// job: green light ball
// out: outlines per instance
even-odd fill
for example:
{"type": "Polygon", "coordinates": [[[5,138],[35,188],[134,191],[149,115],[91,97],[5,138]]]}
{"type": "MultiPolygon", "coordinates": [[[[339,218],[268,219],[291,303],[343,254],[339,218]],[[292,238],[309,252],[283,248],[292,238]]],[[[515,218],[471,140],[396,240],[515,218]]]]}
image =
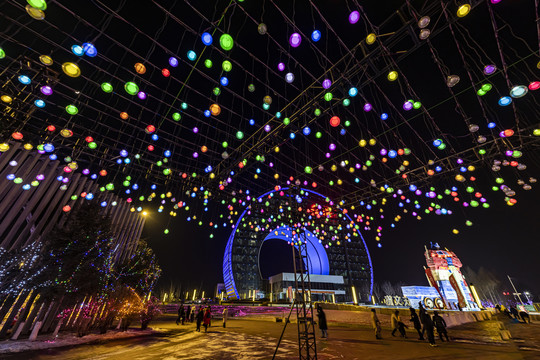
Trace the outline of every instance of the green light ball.
{"type": "Polygon", "coordinates": [[[111,93],[113,90],[113,86],[109,83],[107,82],[105,82],[101,84],[101,89],[106,93],[111,93]]]}
{"type": "Polygon", "coordinates": [[[228,51],[232,49],[234,44],[234,41],[232,37],[228,34],[222,34],[219,41],[222,48],[224,50],[228,51]]]}
{"type": "Polygon", "coordinates": [[[125,91],[129,94],[131,95],[135,95],[139,92],[139,88],[138,85],[133,82],[127,82],[124,86],[125,91]]]}

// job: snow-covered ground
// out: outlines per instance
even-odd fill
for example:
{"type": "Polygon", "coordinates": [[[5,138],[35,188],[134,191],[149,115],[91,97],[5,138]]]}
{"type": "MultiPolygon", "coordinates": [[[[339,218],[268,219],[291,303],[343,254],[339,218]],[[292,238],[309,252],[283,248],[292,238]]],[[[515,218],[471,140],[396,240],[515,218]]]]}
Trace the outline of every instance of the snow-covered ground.
{"type": "Polygon", "coordinates": [[[54,340],[51,334],[39,335],[36,341],[25,340],[23,339],[14,341],[8,340],[0,341],[0,354],[21,352],[33,350],[38,350],[83,344],[99,341],[106,341],[152,335],[157,332],[149,329],[145,330],[140,330],[130,329],[124,332],[116,331],[109,331],[105,334],[90,334],[83,337],[77,337],[76,334],[69,332],[60,333],[54,340]]]}

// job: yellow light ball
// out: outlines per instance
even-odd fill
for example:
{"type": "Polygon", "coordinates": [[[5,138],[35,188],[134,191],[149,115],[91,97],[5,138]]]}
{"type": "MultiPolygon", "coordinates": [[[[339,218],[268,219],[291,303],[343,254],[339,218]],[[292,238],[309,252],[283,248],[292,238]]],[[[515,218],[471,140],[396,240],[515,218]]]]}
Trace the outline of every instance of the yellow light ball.
{"type": "Polygon", "coordinates": [[[78,77],[81,75],[81,71],[77,64],[71,62],[67,62],[63,64],[62,65],[62,69],[66,75],[67,75],[74,78],[78,77]]]}
{"type": "Polygon", "coordinates": [[[398,72],[396,71],[392,71],[388,73],[387,78],[389,81],[393,81],[397,80],[398,76],[398,72]]]}

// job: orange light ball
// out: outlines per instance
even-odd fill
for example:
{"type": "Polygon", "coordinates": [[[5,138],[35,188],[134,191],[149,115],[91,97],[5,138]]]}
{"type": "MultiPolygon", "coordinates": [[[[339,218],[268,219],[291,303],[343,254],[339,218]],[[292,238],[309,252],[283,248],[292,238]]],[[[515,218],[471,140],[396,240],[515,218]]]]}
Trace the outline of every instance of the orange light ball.
{"type": "Polygon", "coordinates": [[[99,172],[100,176],[106,176],[107,175],[107,171],[106,170],[102,170],[99,172]]]}
{"type": "Polygon", "coordinates": [[[212,104],[209,109],[210,109],[210,111],[213,116],[217,116],[221,113],[221,109],[219,105],[217,104],[212,104]]]}
{"type": "Polygon", "coordinates": [[[135,71],[139,74],[145,74],[146,72],[146,66],[141,63],[137,63],[134,65],[135,71]]]}
{"type": "Polygon", "coordinates": [[[120,118],[124,120],[127,120],[129,116],[128,116],[127,112],[121,112],[120,114],[120,118]]]}
{"type": "Polygon", "coordinates": [[[201,148],[201,152],[206,153],[208,150],[207,146],[202,146],[201,148]]]}

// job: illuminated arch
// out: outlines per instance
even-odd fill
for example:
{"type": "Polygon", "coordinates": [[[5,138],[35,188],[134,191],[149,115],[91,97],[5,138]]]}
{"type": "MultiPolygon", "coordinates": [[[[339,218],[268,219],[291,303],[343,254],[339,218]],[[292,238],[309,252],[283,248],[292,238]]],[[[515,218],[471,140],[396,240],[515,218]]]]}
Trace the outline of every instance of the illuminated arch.
{"type": "MultiPolygon", "coordinates": [[[[223,267],[223,274],[227,297],[235,299],[240,299],[240,292],[249,288],[261,290],[262,284],[259,266],[259,258],[260,250],[264,241],[274,238],[283,240],[287,240],[287,230],[290,233],[286,226],[273,229],[267,234],[257,234],[252,232],[249,237],[245,237],[239,242],[236,236],[240,231],[240,224],[250,209],[246,207],[237,220],[227,242],[224,254],[223,267]],[[278,235],[274,234],[277,229],[278,235]],[[243,271],[238,271],[240,267],[243,271]]],[[[341,271],[346,275],[355,272],[363,274],[363,281],[369,282],[369,296],[371,297],[373,285],[373,273],[372,264],[368,248],[360,232],[356,231],[361,241],[349,242],[349,247],[355,247],[348,252],[356,251],[357,255],[349,255],[345,249],[347,245],[341,246],[334,246],[330,251],[339,258],[346,258],[347,264],[347,269],[341,271]],[[350,261],[351,257],[355,263],[351,266],[350,261]],[[356,260],[359,258],[364,260],[356,260]]],[[[310,266],[310,273],[330,274],[338,267],[344,267],[340,261],[328,257],[327,251],[311,232],[307,230],[308,250],[308,262],[310,266]]],[[[326,200],[326,197],[319,193],[308,189],[298,189],[305,192],[326,200]]],[[[261,202],[263,198],[278,191],[272,190],[259,196],[255,201],[261,202]]],[[[355,223],[347,214],[342,214],[349,223],[355,223]]],[[[285,191],[289,188],[283,188],[279,191],[285,191]]],[[[353,285],[359,285],[350,280],[353,285]]]]}

